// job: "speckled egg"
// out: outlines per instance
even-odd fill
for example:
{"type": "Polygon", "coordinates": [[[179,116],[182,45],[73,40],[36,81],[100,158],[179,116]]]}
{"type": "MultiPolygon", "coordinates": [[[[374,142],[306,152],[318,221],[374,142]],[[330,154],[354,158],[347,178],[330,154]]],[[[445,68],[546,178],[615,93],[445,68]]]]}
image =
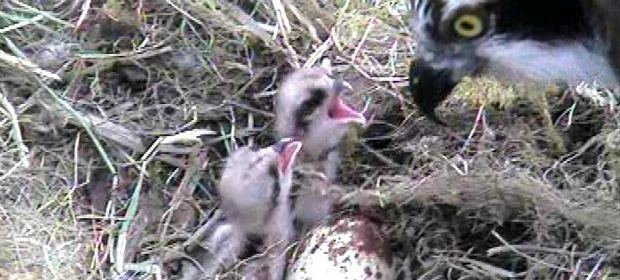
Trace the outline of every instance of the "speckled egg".
{"type": "Polygon", "coordinates": [[[290,269],[287,280],[311,280],[315,279],[326,280],[333,280],[394,279],[394,274],[391,267],[391,257],[387,240],[377,225],[366,218],[361,216],[344,216],[326,225],[320,226],[309,233],[300,246],[300,252],[290,269]]]}

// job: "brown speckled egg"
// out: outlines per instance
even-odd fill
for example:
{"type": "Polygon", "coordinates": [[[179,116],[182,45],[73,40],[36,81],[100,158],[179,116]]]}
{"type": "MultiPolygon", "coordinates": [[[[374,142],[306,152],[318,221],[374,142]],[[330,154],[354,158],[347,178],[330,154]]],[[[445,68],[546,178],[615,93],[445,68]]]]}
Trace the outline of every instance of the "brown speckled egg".
{"type": "Polygon", "coordinates": [[[326,280],[356,280],[371,279],[375,280],[384,279],[393,279],[394,275],[391,266],[391,258],[387,240],[376,224],[361,216],[344,216],[326,225],[320,226],[309,233],[303,242],[297,260],[290,268],[287,280],[311,280],[315,279],[326,280]]]}

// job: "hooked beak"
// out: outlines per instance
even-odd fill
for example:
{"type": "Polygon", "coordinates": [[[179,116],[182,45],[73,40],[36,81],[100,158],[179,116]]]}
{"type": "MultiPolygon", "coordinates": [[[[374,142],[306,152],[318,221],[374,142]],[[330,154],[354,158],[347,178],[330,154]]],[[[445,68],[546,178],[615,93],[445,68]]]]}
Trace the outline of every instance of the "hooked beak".
{"type": "Polygon", "coordinates": [[[367,120],[366,119],[362,112],[359,112],[352,107],[345,103],[341,96],[341,92],[352,90],[352,86],[345,81],[341,80],[336,80],[334,86],[335,95],[330,102],[328,112],[329,116],[337,122],[343,124],[354,123],[358,123],[365,126],[367,120]]]}
{"type": "Polygon", "coordinates": [[[302,143],[298,141],[295,141],[290,138],[285,138],[280,141],[272,146],[273,150],[278,154],[277,163],[277,168],[280,174],[286,174],[290,172],[291,168],[294,163],[297,156],[302,147],[302,143]]]}
{"type": "Polygon", "coordinates": [[[409,78],[409,87],[415,103],[420,109],[423,114],[433,121],[442,125],[447,125],[443,121],[438,118],[435,112],[435,108],[450,95],[453,89],[457,84],[452,77],[452,71],[448,69],[438,69],[432,68],[425,60],[419,59],[410,65],[409,78]]]}

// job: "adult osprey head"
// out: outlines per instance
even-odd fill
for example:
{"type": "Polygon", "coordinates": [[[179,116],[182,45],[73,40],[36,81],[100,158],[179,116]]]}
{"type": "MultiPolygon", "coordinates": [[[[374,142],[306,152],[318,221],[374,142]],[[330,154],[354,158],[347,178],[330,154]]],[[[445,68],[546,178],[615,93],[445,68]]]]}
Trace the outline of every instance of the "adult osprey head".
{"type": "Polygon", "coordinates": [[[435,108],[445,99],[464,76],[489,75],[503,82],[515,83],[528,82],[545,85],[558,84],[575,86],[581,82],[595,82],[599,85],[614,88],[618,87],[618,77],[620,66],[620,3],[616,0],[411,0],[413,12],[411,27],[418,41],[417,58],[409,68],[410,88],[415,102],[426,116],[437,122],[442,123],[435,115],[435,108]]]}

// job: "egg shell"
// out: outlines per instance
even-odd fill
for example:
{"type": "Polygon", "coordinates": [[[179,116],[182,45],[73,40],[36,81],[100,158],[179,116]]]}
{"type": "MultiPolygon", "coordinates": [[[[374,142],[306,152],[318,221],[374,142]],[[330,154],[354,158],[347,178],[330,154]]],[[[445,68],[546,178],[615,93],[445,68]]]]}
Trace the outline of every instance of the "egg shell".
{"type": "Polygon", "coordinates": [[[344,216],[326,225],[320,226],[312,231],[303,242],[296,262],[292,265],[287,278],[289,280],[311,280],[315,279],[330,280],[394,279],[394,274],[391,267],[391,257],[387,240],[376,224],[362,216],[344,216]]]}

